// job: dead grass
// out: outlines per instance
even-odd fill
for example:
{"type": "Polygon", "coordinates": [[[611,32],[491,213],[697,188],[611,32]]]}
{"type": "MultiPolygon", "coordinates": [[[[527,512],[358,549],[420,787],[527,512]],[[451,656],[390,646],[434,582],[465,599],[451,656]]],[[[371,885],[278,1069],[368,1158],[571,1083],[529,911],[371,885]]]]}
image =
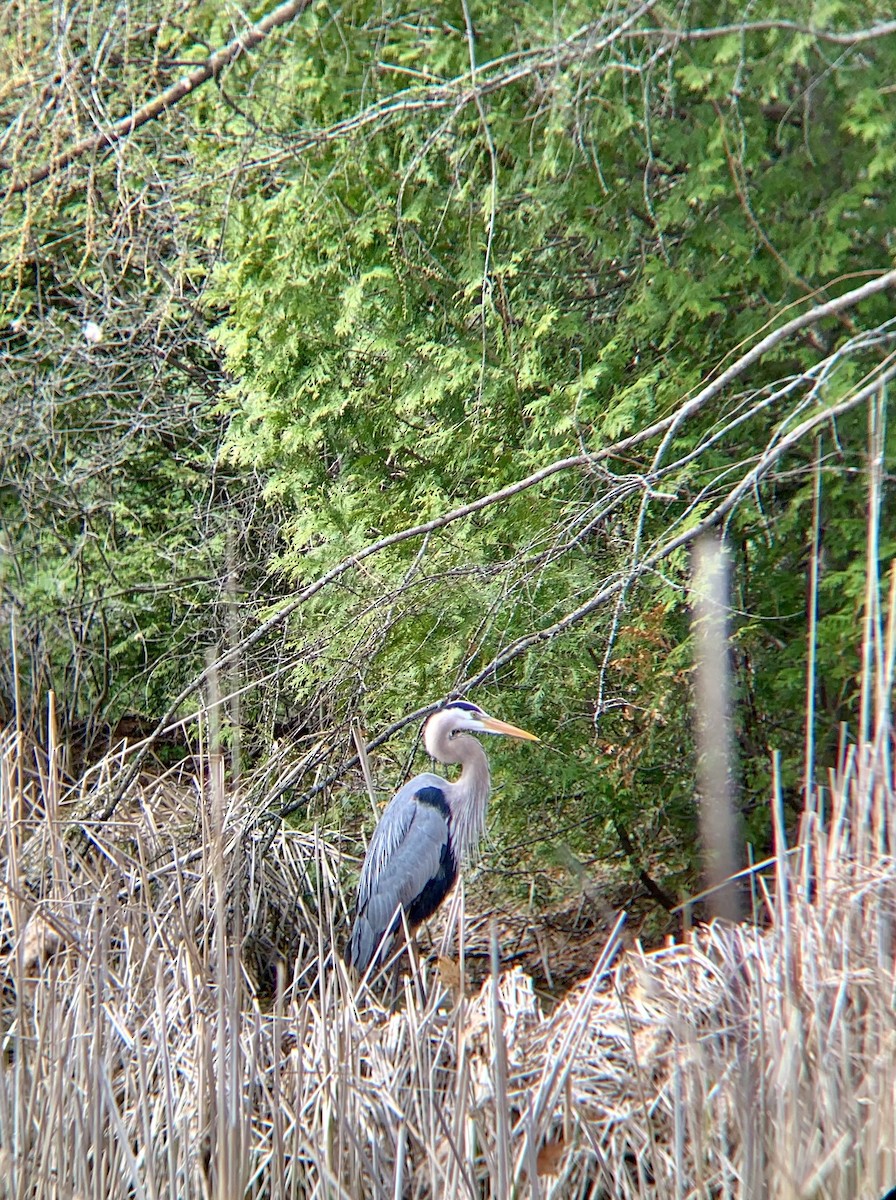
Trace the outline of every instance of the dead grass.
{"type": "Polygon", "coordinates": [[[591,975],[546,1015],[529,978],[516,969],[465,995],[462,964],[453,959],[407,979],[394,1009],[370,986],[355,994],[333,947],[346,905],[337,853],[324,839],[281,829],[268,848],[224,791],[205,780],[135,789],[127,814],[76,839],[60,812],[51,756],[37,776],[21,770],[25,748],[13,731],[2,740],[3,1059],[0,1080],[0,1194],[10,1197],[429,1197],[878,1197],[896,1181],[896,1029],[894,955],[893,785],[888,724],[882,724],[872,742],[847,755],[821,802],[804,814],[800,842],[752,880],[769,928],[712,925],[683,943],[646,954],[613,938],[591,975]]]}

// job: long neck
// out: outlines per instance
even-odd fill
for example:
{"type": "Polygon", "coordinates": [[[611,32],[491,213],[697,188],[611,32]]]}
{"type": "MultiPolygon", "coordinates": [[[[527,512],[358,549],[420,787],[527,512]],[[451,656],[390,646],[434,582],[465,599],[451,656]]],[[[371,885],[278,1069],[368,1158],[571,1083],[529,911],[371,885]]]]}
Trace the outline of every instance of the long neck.
{"type": "Polygon", "coordinates": [[[468,859],[475,853],[485,829],[486,810],[490,789],[490,772],[486,753],[476,738],[460,734],[451,741],[451,760],[463,766],[461,774],[449,787],[448,797],[452,815],[452,845],[458,864],[468,859]]]}

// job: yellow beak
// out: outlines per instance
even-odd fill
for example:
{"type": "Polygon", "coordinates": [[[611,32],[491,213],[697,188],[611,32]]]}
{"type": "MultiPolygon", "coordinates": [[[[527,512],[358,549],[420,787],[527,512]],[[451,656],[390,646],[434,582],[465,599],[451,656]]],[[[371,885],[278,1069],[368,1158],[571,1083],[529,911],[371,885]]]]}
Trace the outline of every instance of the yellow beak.
{"type": "Polygon", "coordinates": [[[525,740],[534,741],[536,742],[540,740],[537,736],[513,725],[489,716],[482,716],[480,719],[482,725],[490,732],[525,740]]]}

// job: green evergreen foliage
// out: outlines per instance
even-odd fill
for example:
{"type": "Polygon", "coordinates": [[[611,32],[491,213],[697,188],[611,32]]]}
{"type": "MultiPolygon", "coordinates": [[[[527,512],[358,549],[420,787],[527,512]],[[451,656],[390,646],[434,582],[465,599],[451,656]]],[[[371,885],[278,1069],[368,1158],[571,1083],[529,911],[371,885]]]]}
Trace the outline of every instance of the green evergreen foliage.
{"type": "MultiPolygon", "coordinates": [[[[184,378],[159,377],[170,413],[203,411],[192,432],[178,422],[168,443],[131,443],[122,481],[102,520],[128,531],[126,585],[175,577],[221,573],[224,533],[235,523],[241,535],[240,569],[256,580],[259,544],[269,572],[246,623],[368,544],[505,487],[565,456],[598,452],[666,417],[772,327],[893,265],[896,35],[849,37],[888,17],[880,5],[772,3],[635,10],[537,3],[313,6],[151,134],[137,134],[150,195],[165,196],[184,248],[158,254],[190,294],[189,321],[209,321],[228,378],[212,363],[216,400],[207,406],[184,378]],[[225,466],[238,480],[262,479],[266,509],[232,517],[239,484],[197,490],[193,474],[220,470],[218,432],[226,424],[225,466]],[[166,477],[166,508],[142,492],[140,479],[166,477]],[[154,550],[136,555],[130,541],[149,526],[154,550]],[[198,500],[208,520],[197,540],[198,500]],[[196,455],[177,449],[195,436],[196,455]]],[[[690,724],[688,554],[663,548],[712,512],[779,438],[853,393],[892,351],[890,294],[789,336],[661,443],[660,435],[602,463],[571,470],[425,536],[397,543],[323,590],[291,616],[281,717],[345,731],[351,718],[372,730],[475,680],[477,698],[544,735],[554,748],[496,798],[503,831],[537,820],[546,841],[561,827],[575,854],[616,847],[616,821],[672,872],[693,867],[694,793],[690,724]],[[542,630],[524,654],[506,652],[542,630]]],[[[821,763],[855,709],[867,494],[867,406],[858,406],[806,433],[731,504],[723,519],[733,560],[739,768],[751,837],[764,843],[770,749],[781,748],[792,788],[804,731],[807,600],[816,458],[820,455],[822,507],[818,723],[821,763]]],[[[135,679],[150,645],[164,667],[150,677],[159,697],[177,692],[184,644],[195,663],[206,604],[182,592],[198,621],[167,612],[154,591],[152,612],[131,599],[115,618],[116,676],[135,679]]],[[[230,36],[217,9],[198,5],[179,41],[164,22],[154,45],[192,60],[230,36]]],[[[67,552],[5,587],[18,595],[73,594],[67,552]]],[[[14,495],[6,501],[20,543],[25,519],[45,538],[48,515],[29,516],[14,495]]],[[[66,276],[70,292],[97,257],[95,251],[66,276]]],[[[61,206],[54,218],[73,231],[86,219],[61,206]]],[[[893,555],[893,520],[887,515],[880,558],[893,555]]],[[[16,301],[31,313],[37,293],[19,288],[16,301]]],[[[77,426],[95,431],[98,419],[85,407],[77,426]]]]}

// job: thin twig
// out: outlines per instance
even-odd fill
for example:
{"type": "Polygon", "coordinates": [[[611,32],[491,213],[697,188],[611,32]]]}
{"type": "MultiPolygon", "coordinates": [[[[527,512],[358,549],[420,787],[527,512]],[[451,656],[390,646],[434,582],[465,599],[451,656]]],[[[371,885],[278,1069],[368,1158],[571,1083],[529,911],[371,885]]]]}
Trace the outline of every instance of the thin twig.
{"type": "Polygon", "coordinates": [[[256,47],[270,32],[292,20],[308,7],[312,0],[289,0],[211,55],[181,79],[130,115],[116,122],[108,128],[76,143],[23,179],[13,182],[7,191],[8,196],[24,192],[63,170],[84,155],[110,148],[127,137],[140,127],[157,118],[205,83],[216,77],[242,54],[256,47]]]}

